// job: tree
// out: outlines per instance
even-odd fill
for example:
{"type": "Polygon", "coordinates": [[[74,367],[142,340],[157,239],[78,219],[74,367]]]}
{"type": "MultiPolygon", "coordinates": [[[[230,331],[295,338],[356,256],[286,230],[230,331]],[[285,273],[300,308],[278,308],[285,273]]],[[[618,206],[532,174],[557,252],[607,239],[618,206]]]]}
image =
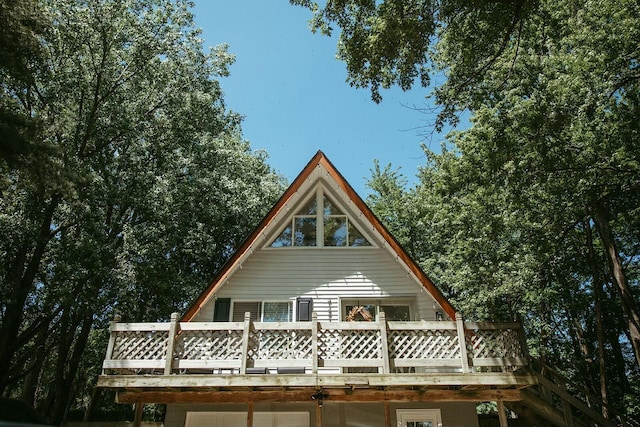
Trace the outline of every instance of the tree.
{"type": "Polygon", "coordinates": [[[435,277],[450,298],[471,318],[522,318],[531,333],[533,352],[556,363],[575,379],[610,402],[628,402],[619,408],[637,416],[638,373],[640,368],[639,261],[640,211],[639,62],[640,16],[637,1],[489,1],[485,2],[384,0],[379,2],[353,0],[324,2],[321,6],[306,0],[291,1],[313,10],[312,30],[329,34],[339,28],[338,57],[346,62],[350,85],[371,88],[373,100],[380,103],[383,89],[395,84],[408,91],[416,82],[428,88],[440,109],[436,129],[449,120],[455,123],[457,112],[467,110],[472,118],[471,128],[449,135],[443,154],[427,153],[428,162],[420,174],[420,185],[402,192],[403,177],[376,168],[370,182],[376,192],[370,200],[389,228],[396,229],[426,270],[435,277]],[[405,219],[409,217],[415,230],[410,231],[405,219]]]}
{"type": "Polygon", "coordinates": [[[172,311],[180,311],[208,281],[282,191],[282,182],[266,163],[266,154],[252,151],[241,135],[240,116],[226,109],[217,79],[226,75],[233,58],[223,46],[204,53],[186,1],[157,0],[99,1],[51,0],[38,3],[49,24],[41,40],[44,66],[35,70],[31,81],[7,78],[2,96],[19,107],[21,115],[38,118],[38,126],[28,142],[39,147],[13,165],[0,162],[0,281],[0,390],[6,395],[18,395],[34,403],[55,424],[66,418],[77,393],[87,392],[77,381],[89,343],[96,346],[104,336],[96,332],[117,312],[130,321],[166,319],[172,311]]]}
{"type": "Polygon", "coordinates": [[[453,86],[464,85],[473,85],[481,80],[485,72],[504,52],[511,39],[520,36],[522,22],[535,12],[537,3],[529,0],[494,0],[483,2],[472,2],[461,0],[386,0],[377,2],[357,0],[337,1],[326,1],[322,7],[312,0],[290,0],[292,4],[307,7],[315,14],[310,22],[312,31],[332,36],[335,25],[340,29],[337,56],[347,64],[348,83],[357,87],[369,87],[374,101],[379,102],[383,99],[380,90],[396,85],[405,90],[410,89],[417,80],[423,87],[428,87],[434,78],[439,76],[441,65],[448,68],[448,79],[453,86]],[[443,44],[451,50],[456,59],[443,65],[439,63],[438,53],[443,44]]]}
{"type": "Polygon", "coordinates": [[[338,56],[346,61],[351,85],[370,87],[375,101],[380,101],[379,88],[396,84],[407,90],[417,78],[426,87],[434,73],[443,72],[447,79],[434,88],[435,99],[442,108],[438,124],[455,117],[456,111],[469,110],[474,116],[474,127],[458,139],[479,138],[487,145],[486,166],[499,173],[513,191],[531,191],[536,195],[554,197],[554,205],[568,214],[567,223],[576,222],[586,215],[594,225],[606,257],[606,268],[617,291],[637,363],[640,367],[640,315],[635,278],[637,259],[636,245],[626,237],[637,235],[637,223],[633,215],[638,211],[640,191],[640,151],[638,135],[640,63],[636,40],[640,37],[640,26],[637,2],[537,1],[494,1],[484,2],[387,0],[379,2],[348,1],[338,2],[328,1],[322,8],[310,1],[292,1],[315,10],[312,29],[330,33],[334,24],[341,28],[338,56]]]}
{"type": "MultiPolygon", "coordinates": [[[[41,65],[44,53],[41,49],[38,39],[45,31],[44,19],[39,6],[35,0],[1,0],[0,5],[0,20],[3,24],[3,30],[0,34],[0,81],[5,82],[10,80],[19,81],[25,84],[31,83],[35,72],[41,65]]],[[[3,91],[0,97],[0,157],[13,166],[18,160],[18,156],[25,156],[29,150],[29,141],[37,125],[37,120],[33,117],[25,116],[20,108],[16,104],[17,99],[3,91]]]]}

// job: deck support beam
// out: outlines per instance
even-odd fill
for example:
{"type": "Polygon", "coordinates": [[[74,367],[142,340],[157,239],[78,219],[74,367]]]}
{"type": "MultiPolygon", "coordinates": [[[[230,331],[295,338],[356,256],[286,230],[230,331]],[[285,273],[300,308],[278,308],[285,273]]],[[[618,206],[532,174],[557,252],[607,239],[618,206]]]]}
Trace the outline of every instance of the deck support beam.
{"type": "MultiPolygon", "coordinates": [[[[438,389],[422,390],[405,390],[391,391],[360,389],[351,390],[337,389],[323,389],[324,402],[416,402],[439,401],[466,401],[470,402],[487,401],[518,401],[522,400],[521,390],[515,389],[459,390],[438,389]]],[[[318,392],[315,388],[281,391],[143,391],[139,392],[129,391],[120,391],[117,395],[117,403],[143,402],[148,403],[211,403],[284,402],[312,402],[311,396],[318,392]]]]}

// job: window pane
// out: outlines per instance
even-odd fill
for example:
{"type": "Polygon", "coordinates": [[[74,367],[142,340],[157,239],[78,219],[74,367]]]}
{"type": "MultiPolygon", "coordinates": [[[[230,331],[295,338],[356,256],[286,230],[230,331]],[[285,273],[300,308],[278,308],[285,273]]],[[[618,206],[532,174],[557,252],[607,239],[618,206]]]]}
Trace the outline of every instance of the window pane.
{"type": "Polygon", "coordinates": [[[316,235],[316,217],[296,217],[294,223],[294,246],[317,246],[316,235]]]}
{"type": "Polygon", "coordinates": [[[410,321],[410,313],[409,306],[403,305],[381,305],[380,310],[385,313],[386,319],[392,321],[410,321]]]}
{"type": "Polygon", "coordinates": [[[327,216],[330,215],[343,215],[343,213],[330,199],[325,196],[324,195],[323,200],[324,210],[323,215],[327,216]]]}
{"type": "Polygon", "coordinates": [[[263,302],[263,322],[287,322],[292,321],[292,302],[263,302]]]}
{"type": "Polygon", "coordinates": [[[371,246],[370,242],[366,239],[358,229],[351,223],[349,225],[349,246],[354,247],[367,246],[371,246]]]}
{"type": "Polygon", "coordinates": [[[324,217],[324,246],[346,246],[347,228],[347,220],[346,216],[333,216],[331,217],[324,217]]]}
{"type": "Polygon", "coordinates": [[[283,232],[272,242],[270,246],[273,247],[287,247],[292,245],[292,237],[291,228],[290,226],[285,228],[283,232]]]}
{"type": "Polygon", "coordinates": [[[345,306],[345,321],[374,321],[376,317],[376,305],[365,304],[363,305],[349,305],[345,306]]]}
{"type": "Polygon", "coordinates": [[[316,215],[317,211],[317,207],[316,198],[315,196],[311,198],[309,202],[298,211],[297,215],[316,215]]]}
{"type": "Polygon", "coordinates": [[[261,302],[257,302],[235,301],[233,307],[232,322],[240,322],[244,321],[244,312],[250,312],[251,314],[250,318],[254,321],[259,321],[261,313],[260,310],[261,302]]]}

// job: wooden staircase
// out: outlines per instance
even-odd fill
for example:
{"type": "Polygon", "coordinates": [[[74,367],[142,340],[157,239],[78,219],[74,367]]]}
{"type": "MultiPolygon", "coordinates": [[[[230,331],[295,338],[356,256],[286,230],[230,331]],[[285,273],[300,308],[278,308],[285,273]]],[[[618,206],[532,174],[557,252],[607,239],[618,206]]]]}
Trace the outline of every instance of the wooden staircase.
{"type": "Polygon", "coordinates": [[[538,380],[538,385],[523,390],[523,401],[505,403],[510,409],[515,412],[532,427],[640,427],[640,422],[626,419],[609,406],[547,365],[540,361],[531,359],[531,368],[538,380]],[[602,414],[603,406],[607,409],[610,418],[605,418],[602,414]]]}

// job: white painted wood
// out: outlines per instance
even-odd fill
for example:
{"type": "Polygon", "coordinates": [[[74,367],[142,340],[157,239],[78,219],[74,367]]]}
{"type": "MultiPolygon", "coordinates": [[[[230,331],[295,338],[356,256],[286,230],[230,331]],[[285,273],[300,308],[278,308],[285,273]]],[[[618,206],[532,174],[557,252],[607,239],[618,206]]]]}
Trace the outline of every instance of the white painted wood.
{"type": "Polygon", "coordinates": [[[175,368],[182,369],[236,369],[239,371],[241,364],[240,360],[182,360],[173,363],[175,368]]]}
{"type": "Polygon", "coordinates": [[[140,359],[136,360],[105,360],[103,363],[103,369],[164,369],[165,365],[165,360],[143,360],[140,359]]]}
{"type": "Polygon", "coordinates": [[[446,321],[434,322],[425,321],[413,322],[401,322],[389,321],[388,326],[389,330],[455,330],[458,328],[455,322],[446,321]]]}
{"type": "Polygon", "coordinates": [[[473,358],[473,365],[477,367],[498,367],[521,366],[526,366],[528,362],[525,358],[521,357],[507,357],[503,358],[473,358]]]}
{"type": "MultiPolygon", "coordinates": [[[[338,321],[340,317],[340,299],[348,298],[361,299],[372,298],[377,299],[400,298],[415,302],[415,319],[435,320],[435,312],[440,309],[431,296],[402,267],[385,249],[372,247],[365,248],[267,248],[254,252],[219,291],[216,297],[244,301],[281,300],[293,300],[297,297],[309,297],[313,299],[314,308],[320,321],[338,321]]],[[[205,305],[195,320],[209,322],[213,319],[214,300],[205,305]]]]}
{"type": "Polygon", "coordinates": [[[460,353],[462,365],[463,372],[469,372],[469,367],[467,351],[466,346],[466,342],[464,322],[461,314],[456,312],[456,321],[457,331],[460,349],[460,353]]]}
{"type": "Polygon", "coordinates": [[[387,374],[390,372],[390,366],[388,346],[387,325],[385,315],[385,313],[380,313],[380,317],[377,323],[380,329],[380,356],[383,362],[382,365],[382,372],[380,373],[387,374]]]}
{"type": "Polygon", "coordinates": [[[166,322],[158,323],[145,322],[143,323],[115,323],[112,327],[112,331],[120,332],[139,331],[168,331],[170,327],[170,323],[166,322]]]}
{"type": "Polygon", "coordinates": [[[171,373],[174,353],[174,349],[176,334],[179,330],[178,317],[178,313],[174,312],[171,316],[171,320],[167,340],[166,358],[165,362],[164,375],[170,375],[171,373]]]}
{"type": "Polygon", "coordinates": [[[312,328],[312,371],[313,375],[318,373],[318,326],[317,313],[312,311],[312,320],[311,324],[312,328]]]}
{"type": "Polygon", "coordinates": [[[447,359],[441,358],[439,359],[393,359],[394,366],[399,367],[438,367],[459,368],[461,365],[461,359],[447,359]]]}
{"type": "Polygon", "coordinates": [[[244,322],[180,322],[180,331],[192,331],[229,330],[242,330],[244,326],[244,322]]]}
{"type": "Polygon", "coordinates": [[[536,376],[532,374],[508,373],[461,373],[439,372],[437,373],[417,373],[409,375],[356,374],[280,375],[214,375],[206,374],[172,375],[168,376],[160,375],[103,375],[98,378],[98,386],[108,388],[200,387],[337,387],[365,384],[375,387],[396,387],[463,386],[468,385],[491,386],[504,386],[523,387],[538,384],[536,376]]]}

